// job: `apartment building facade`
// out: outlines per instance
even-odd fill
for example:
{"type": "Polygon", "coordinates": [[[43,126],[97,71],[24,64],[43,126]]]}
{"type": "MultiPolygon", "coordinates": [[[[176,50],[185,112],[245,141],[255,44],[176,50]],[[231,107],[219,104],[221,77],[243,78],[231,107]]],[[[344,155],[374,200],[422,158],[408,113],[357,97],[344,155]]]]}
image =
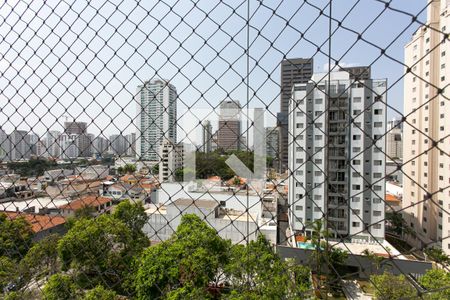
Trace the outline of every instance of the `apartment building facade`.
{"type": "Polygon", "coordinates": [[[289,179],[290,226],[298,234],[310,235],[311,231],[310,223],[316,220],[323,220],[336,238],[344,238],[354,241],[359,240],[367,242],[384,239],[385,151],[386,109],[384,104],[387,80],[366,80],[356,81],[347,71],[340,71],[327,74],[314,74],[308,83],[294,85],[289,120],[289,169],[292,173],[289,179]]]}
{"type": "Polygon", "coordinates": [[[449,68],[450,64],[450,43],[442,32],[448,33],[450,28],[450,1],[429,0],[426,25],[418,28],[411,40],[405,47],[405,61],[406,69],[404,83],[404,115],[408,117],[403,130],[404,140],[403,155],[404,189],[403,203],[404,213],[404,219],[417,235],[408,237],[408,242],[417,247],[422,247],[431,243],[440,246],[446,254],[450,254],[450,192],[448,188],[450,184],[450,136],[450,127],[448,120],[450,113],[449,91],[446,87],[450,82],[449,68]]]}

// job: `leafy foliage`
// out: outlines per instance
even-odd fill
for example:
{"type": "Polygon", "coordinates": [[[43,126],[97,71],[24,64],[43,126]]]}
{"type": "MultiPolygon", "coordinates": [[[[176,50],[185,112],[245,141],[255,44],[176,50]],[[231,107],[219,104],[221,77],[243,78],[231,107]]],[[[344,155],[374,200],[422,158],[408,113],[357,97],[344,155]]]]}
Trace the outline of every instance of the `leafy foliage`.
{"type": "Polygon", "coordinates": [[[219,269],[223,267],[227,260],[227,249],[229,249],[229,242],[221,239],[212,228],[206,225],[198,216],[192,215],[184,215],[173,237],[167,241],[161,243],[145,250],[139,262],[139,268],[136,275],[135,284],[138,299],[157,298],[170,292],[170,295],[173,300],[193,294],[197,295],[201,294],[203,298],[207,297],[206,288],[210,282],[215,281],[215,277],[218,273],[219,269]],[[176,292],[171,292],[172,291],[180,288],[183,290],[176,292]]]}
{"type": "Polygon", "coordinates": [[[378,275],[372,275],[371,280],[375,288],[375,298],[378,299],[400,300],[401,299],[415,299],[417,296],[417,292],[415,288],[409,283],[405,276],[401,275],[396,276],[390,273],[385,272],[384,274],[378,275]]]}
{"type": "Polygon", "coordinates": [[[59,274],[55,274],[50,277],[46,285],[44,286],[43,291],[44,298],[47,300],[67,300],[76,299],[77,290],[75,284],[73,280],[70,276],[66,275],[59,274]]]}
{"type": "Polygon", "coordinates": [[[118,298],[116,293],[114,291],[106,289],[101,285],[97,285],[94,289],[89,290],[84,296],[81,300],[113,300],[118,298]]]}
{"type": "Polygon", "coordinates": [[[4,214],[0,213],[0,256],[6,256],[13,259],[20,259],[26,254],[28,250],[31,245],[33,233],[30,225],[24,218],[20,217],[11,220],[4,214]]]}
{"type": "Polygon", "coordinates": [[[432,248],[426,248],[424,251],[427,256],[432,260],[438,263],[442,264],[446,264],[450,263],[450,257],[444,253],[444,251],[440,248],[434,247],[430,247],[432,248]]]}
{"type": "Polygon", "coordinates": [[[235,151],[227,153],[221,153],[218,151],[208,153],[198,152],[196,154],[196,174],[197,178],[202,179],[206,179],[211,176],[220,176],[223,180],[227,180],[236,175],[231,169],[225,162],[232,154],[236,155],[250,170],[253,170],[253,152],[241,151],[235,151]]]}
{"type": "Polygon", "coordinates": [[[103,215],[95,219],[79,219],[62,239],[58,242],[58,251],[63,265],[63,269],[67,269],[70,267],[84,275],[89,277],[89,283],[95,286],[98,282],[103,282],[118,289],[122,280],[130,270],[129,266],[135,255],[139,255],[145,245],[143,245],[133,239],[133,235],[130,229],[120,220],[109,215],[103,215]]]}
{"type": "Polygon", "coordinates": [[[60,236],[54,234],[46,237],[32,246],[24,258],[20,263],[22,270],[28,274],[28,276],[38,274],[43,272],[46,274],[50,275],[54,274],[57,270],[57,266],[58,252],[56,251],[60,237],[60,236]]]}
{"type": "Polygon", "coordinates": [[[426,274],[419,279],[419,283],[430,292],[423,295],[425,299],[435,300],[446,299],[450,299],[450,273],[444,270],[440,269],[431,269],[426,272],[426,274]]]}
{"type": "Polygon", "coordinates": [[[46,171],[57,167],[57,162],[38,158],[36,159],[31,159],[27,161],[23,162],[8,162],[8,169],[15,171],[13,172],[21,175],[25,177],[38,176],[42,176],[44,173],[46,171]]]}
{"type": "Polygon", "coordinates": [[[282,261],[277,254],[275,254],[269,242],[260,234],[256,241],[249,242],[248,246],[240,245],[233,245],[231,249],[230,261],[224,269],[226,274],[229,279],[234,292],[229,295],[228,299],[241,299],[245,294],[245,299],[286,299],[305,298],[306,293],[310,290],[310,283],[309,281],[310,269],[304,266],[298,265],[292,262],[287,263],[282,261]]]}
{"type": "Polygon", "coordinates": [[[15,262],[11,259],[10,258],[5,256],[1,256],[0,259],[0,291],[9,283],[15,278],[17,273],[16,266],[15,262]]]}

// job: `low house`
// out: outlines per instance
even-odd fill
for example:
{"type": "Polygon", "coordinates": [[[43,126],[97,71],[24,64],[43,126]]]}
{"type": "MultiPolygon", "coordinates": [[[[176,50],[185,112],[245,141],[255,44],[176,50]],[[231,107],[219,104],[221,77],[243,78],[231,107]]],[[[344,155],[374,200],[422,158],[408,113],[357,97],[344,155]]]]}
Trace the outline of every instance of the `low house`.
{"type": "Polygon", "coordinates": [[[99,192],[100,195],[104,197],[110,198],[114,200],[114,202],[118,202],[127,199],[137,201],[142,201],[146,198],[147,194],[144,188],[142,188],[139,184],[135,184],[115,183],[107,181],[108,182],[103,182],[103,188],[99,192]]]}
{"type": "Polygon", "coordinates": [[[31,226],[32,230],[34,234],[33,239],[34,241],[38,241],[49,235],[54,234],[58,234],[62,235],[66,233],[67,229],[64,225],[66,221],[65,217],[59,216],[43,215],[27,213],[20,212],[0,211],[0,214],[4,213],[8,218],[12,220],[19,217],[23,217],[31,226]]]}
{"type": "Polygon", "coordinates": [[[70,216],[74,215],[77,210],[88,208],[92,210],[92,215],[97,215],[108,212],[111,209],[113,200],[109,198],[104,197],[100,196],[90,195],[75,200],[65,205],[59,207],[60,211],[61,211],[61,215],[66,216],[70,216]]]}

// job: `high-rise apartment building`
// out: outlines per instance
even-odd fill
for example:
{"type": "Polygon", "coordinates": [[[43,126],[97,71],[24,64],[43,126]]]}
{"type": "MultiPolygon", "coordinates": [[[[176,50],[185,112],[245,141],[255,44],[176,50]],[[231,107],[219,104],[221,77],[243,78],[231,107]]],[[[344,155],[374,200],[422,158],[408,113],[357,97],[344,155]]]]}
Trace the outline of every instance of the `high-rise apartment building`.
{"type": "Polygon", "coordinates": [[[27,131],[19,130],[14,130],[9,136],[10,150],[8,155],[10,160],[16,160],[29,159],[31,155],[31,151],[30,138],[27,131]]]}
{"type": "Polygon", "coordinates": [[[277,122],[280,129],[279,148],[279,171],[283,172],[288,169],[288,141],[289,137],[288,132],[288,119],[291,112],[289,108],[292,101],[292,88],[295,84],[306,83],[310,80],[313,73],[313,58],[293,58],[291,59],[286,59],[281,62],[281,81],[280,111],[277,115],[277,122]]]}
{"type": "Polygon", "coordinates": [[[217,133],[217,144],[218,148],[224,151],[233,151],[241,149],[241,106],[239,101],[231,100],[226,100],[221,102],[220,106],[219,121],[219,127],[217,133]]]}
{"type": "Polygon", "coordinates": [[[412,39],[405,47],[405,63],[407,67],[404,82],[404,115],[408,117],[403,128],[404,145],[403,150],[403,165],[402,170],[406,175],[403,180],[404,188],[403,199],[404,219],[417,235],[409,238],[409,242],[415,246],[420,247],[435,242],[446,254],[450,254],[450,217],[449,213],[450,203],[450,193],[448,188],[450,183],[450,159],[449,155],[450,143],[450,127],[449,123],[450,113],[449,90],[447,86],[450,82],[450,44],[441,32],[450,32],[450,1],[428,0],[428,6],[426,26],[420,26],[413,35],[412,39]]]}
{"type": "Polygon", "coordinates": [[[64,133],[59,136],[59,143],[61,147],[60,158],[63,159],[74,159],[78,157],[80,153],[79,149],[79,140],[78,142],[79,135],[77,134],[68,134],[64,133]]]}
{"type": "Polygon", "coordinates": [[[127,135],[126,134],[127,144],[127,148],[126,155],[129,156],[135,157],[136,155],[136,133],[131,133],[127,135]]]}
{"type": "Polygon", "coordinates": [[[102,156],[108,151],[109,143],[108,139],[104,138],[104,137],[100,135],[93,138],[92,143],[91,151],[94,155],[101,156],[102,156]]]}
{"type": "Polygon", "coordinates": [[[159,154],[160,158],[159,165],[159,182],[171,182],[175,181],[176,177],[176,172],[183,167],[184,149],[183,143],[175,144],[170,140],[166,139],[161,145],[159,154]]]}
{"type": "Polygon", "coordinates": [[[316,220],[325,220],[327,226],[336,236],[351,240],[368,241],[384,239],[385,152],[386,109],[385,104],[386,80],[367,80],[355,81],[348,72],[340,71],[328,74],[314,74],[309,83],[294,85],[289,117],[289,169],[294,173],[289,178],[289,193],[290,217],[293,230],[301,234],[311,234],[311,229],[308,224],[316,220]]]}
{"type": "Polygon", "coordinates": [[[138,87],[138,92],[136,96],[138,118],[137,119],[137,158],[141,160],[147,160],[156,162],[160,160],[159,153],[159,149],[164,140],[168,139],[175,143],[177,139],[176,127],[177,117],[177,92],[175,86],[164,80],[157,79],[157,80],[148,81],[138,87]]]}
{"type": "Polygon", "coordinates": [[[211,121],[207,120],[202,123],[202,143],[200,147],[200,151],[206,153],[208,153],[212,151],[212,145],[213,135],[211,121]]]}
{"type": "Polygon", "coordinates": [[[279,156],[279,128],[277,127],[268,127],[264,130],[266,130],[266,155],[271,158],[276,160],[279,156]]]}
{"type": "Polygon", "coordinates": [[[46,152],[47,150],[49,156],[52,157],[56,158],[60,156],[61,151],[60,138],[61,132],[52,130],[47,132],[46,143],[46,152]]]}
{"type": "Polygon", "coordinates": [[[110,151],[114,154],[120,156],[125,156],[129,147],[128,141],[126,137],[120,134],[115,134],[110,136],[109,140],[110,144],[110,151]]]}
{"type": "Polygon", "coordinates": [[[0,160],[8,160],[8,154],[10,150],[10,142],[7,134],[1,127],[0,129],[0,160]]]}
{"type": "Polygon", "coordinates": [[[87,130],[87,123],[85,122],[79,122],[74,121],[70,122],[64,122],[64,126],[65,128],[64,133],[71,136],[75,135],[75,134],[79,136],[77,140],[78,153],[80,157],[87,157],[91,156],[91,142],[88,135],[87,130]]]}
{"type": "Polygon", "coordinates": [[[403,155],[402,128],[401,124],[395,120],[388,122],[387,128],[386,139],[386,153],[389,159],[393,160],[402,159],[403,155]]]}

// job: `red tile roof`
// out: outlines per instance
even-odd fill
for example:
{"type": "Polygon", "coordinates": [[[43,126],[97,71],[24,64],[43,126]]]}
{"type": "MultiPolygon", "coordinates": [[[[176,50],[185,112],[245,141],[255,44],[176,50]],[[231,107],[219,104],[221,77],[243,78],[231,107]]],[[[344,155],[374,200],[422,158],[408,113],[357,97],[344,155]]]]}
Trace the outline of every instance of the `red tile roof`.
{"type": "Polygon", "coordinates": [[[70,203],[59,207],[61,209],[77,210],[82,208],[85,207],[97,207],[112,201],[111,199],[105,197],[97,196],[85,196],[85,197],[75,200],[71,202],[70,203]]]}
{"type": "Polygon", "coordinates": [[[41,215],[25,213],[21,212],[10,212],[4,211],[6,212],[0,212],[0,214],[5,213],[10,220],[14,219],[18,217],[23,217],[27,222],[31,224],[33,232],[36,233],[46,230],[65,223],[66,221],[64,217],[60,216],[41,215]]]}

